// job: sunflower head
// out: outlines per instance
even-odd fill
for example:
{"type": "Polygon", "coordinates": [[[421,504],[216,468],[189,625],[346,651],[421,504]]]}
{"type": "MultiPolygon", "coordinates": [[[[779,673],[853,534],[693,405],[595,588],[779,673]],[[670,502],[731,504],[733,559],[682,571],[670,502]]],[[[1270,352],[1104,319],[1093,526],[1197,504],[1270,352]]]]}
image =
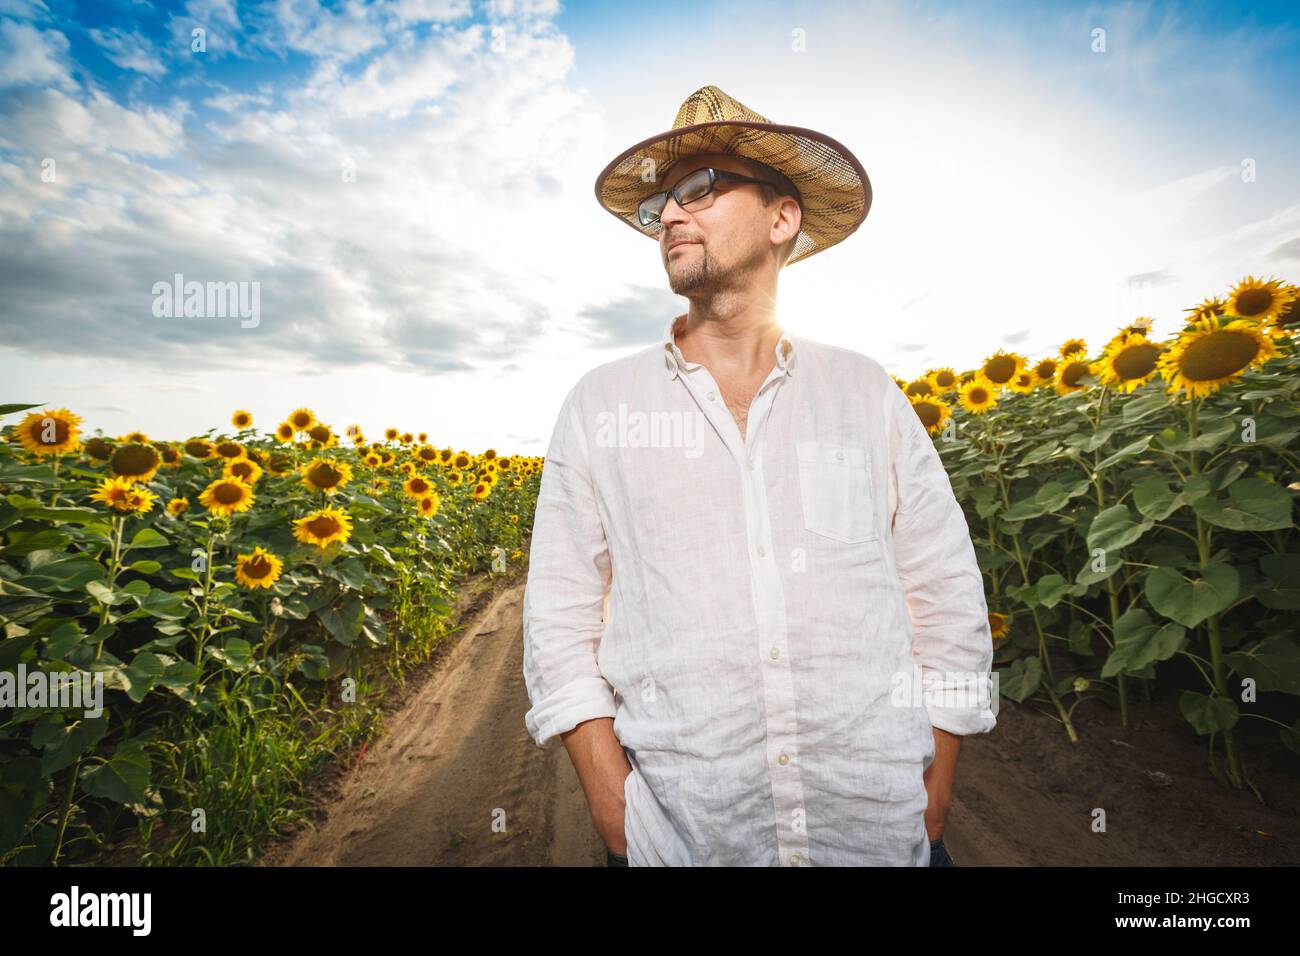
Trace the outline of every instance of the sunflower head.
{"type": "Polygon", "coordinates": [[[481,501],[487,498],[491,491],[491,484],[486,481],[478,481],[474,486],[472,492],[472,497],[477,501],[481,501]]]}
{"type": "Polygon", "coordinates": [[[31,454],[42,457],[78,451],[81,445],[79,437],[82,417],[61,408],[28,413],[15,429],[18,442],[31,454]]]}
{"type": "Polygon", "coordinates": [[[995,387],[980,379],[976,378],[964,384],[960,391],[960,405],[972,414],[982,414],[997,404],[997,393],[995,387]]]}
{"type": "Polygon", "coordinates": [[[999,639],[1005,637],[1009,633],[1011,620],[1009,616],[995,611],[988,611],[988,618],[991,634],[994,639],[999,639]]]}
{"type": "Polygon", "coordinates": [[[142,513],[152,510],[156,497],[152,492],[137,486],[135,482],[127,478],[115,476],[103,479],[97,490],[91,496],[91,500],[102,503],[116,511],[135,513],[142,513]]]}
{"type": "Polygon", "coordinates": [[[282,443],[288,443],[293,441],[296,431],[292,424],[286,421],[279,424],[276,429],[275,435],[276,439],[282,443]]]}
{"type": "Polygon", "coordinates": [[[253,505],[255,498],[252,487],[240,478],[232,475],[217,479],[210,483],[199,496],[200,503],[215,516],[228,517],[234,513],[247,511],[253,505]]]}
{"type": "Polygon", "coordinates": [[[1076,353],[1077,357],[1062,360],[1055,386],[1059,395],[1067,395],[1083,391],[1095,383],[1090,364],[1082,357],[1082,353],[1076,353]]]}
{"type": "Polygon", "coordinates": [[[434,488],[427,478],[419,474],[412,474],[404,483],[404,490],[408,496],[418,499],[427,497],[434,494],[434,488]]]}
{"type": "Polygon", "coordinates": [[[1046,386],[1054,383],[1059,367],[1059,362],[1054,358],[1048,357],[1040,360],[1031,367],[1036,386],[1046,386]]]}
{"type": "Polygon", "coordinates": [[[226,440],[217,443],[215,447],[215,452],[218,457],[227,460],[231,460],[246,457],[246,450],[244,445],[239,442],[231,440],[226,440]]]}
{"type": "Polygon", "coordinates": [[[939,433],[951,418],[951,407],[936,395],[910,396],[911,406],[930,436],[939,433]]]}
{"type": "Polygon", "coordinates": [[[1280,315],[1295,298],[1295,294],[1291,287],[1276,279],[1265,280],[1247,276],[1230,292],[1225,309],[1226,314],[1254,320],[1266,327],[1275,326],[1280,315]]]}
{"type": "Polygon", "coordinates": [[[448,484],[454,487],[461,485],[464,481],[464,476],[462,472],[458,470],[452,470],[447,475],[448,484]]]}
{"type": "Polygon", "coordinates": [[[455,455],[452,449],[448,448],[444,448],[438,451],[438,459],[441,464],[444,465],[450,464],[455,455]]]}
{"type": "Polygon", "coordinates": [[[482,458],[486,461],[491,461],[497,457],[497,453],[494,448],[489,448],[483,452],[482,458]]]}
{"type": "Polygon", "coordinates": [[[96,436],[85,441],[83,448],[84,453],[91,459],[98,462],[105,462],[109,460],[115,447],[113,443],[101,437],[96,436]]]}
{"type": "Polygon", "coordinates": [[[470,457],[467,452],[461,451],[454,456],[453,465],[456,469],[463,470],[469,468],[471,461],[470,457]]]}
{"type": "Polygon", "coordinates": [[[279,475],[287,473],[293,469],[293,462],[288,454],[274,453],[269,456],[266,467],[272,474],[279,475]]]}
{"type": "Polygon", "coordinates": [[[172,517],[179,517],[188,511],[189,507],[189,500],[185,497],[177,497],[170,500],[166,506],[166,512],[172,517]]]}
{"type": "Polygon", "coordinates": [[[941,367],[927,372],[927,377],[935,392],[941,395],[954,390],[960,385],[959,378],[955,371],[949,367],[941,367]]]}
{"type": "Polygon", "coordinates": [[[439,457],[437,450],[426,444],[421,446],[417,452],[417,457],[422,461],[428,463],[436,463],[439,457]]]}
{"type": "Polygon", "coordinates": [[[428,443],[428,436],[426,432],[422,432],[417,434],[416,441],[422,445],[428,443]]]}
{"type": "Polygon", "coordinates": [[[234,427],[240,430],[246,429],[252,426],[253,420],[251,413],[245,410],[240,409],[235,411],[232,415],[231,422],[234,427]]]}
{"type": "Polygon", "coordinates": [[[297,431],[305,431],[316,423],[316,419],[314,413],[310,409],[304,408],[299,408],[292,412],[287,419],[288,423],[297,431]]]}
{"type": "Polygon", "coordinates": [[[1022,370],[1008,383],[1007,387],[1010,391],[1023,394],[1033,391],[1037,384],[1032,370],[1022,370]]]}
{"type": "Polygon", "coordinates": [[[427,518],[431,517],[436,514],[439,509],[440,503],[440,497],[435,492],[419,498],[417,506],[421,515],[427,518]]]}
{"type": "Polygon", "coordinates": [[[1063,343],[1058,354],[1062,360],[1066,360],[1076,358],[1082,358],[1086,355],[1087,351],[1086,341],[1082,339],[1072,338],[1063,343]]]}
{"type": "Polygon", "coordinates": [[[169,470],[177,468],[182,464],[182,456],[179,450],[173,444],[166,442],[154,442],[153,444],[160,456],[162,461],[162,467],[169,470]]]}
{"type": "Polygon", "coordinates": [[[310,488],[331,495],[349,482],[353,476],[350,465],[342,460],[318,457],[302,468],[303,482],[310,488]]]}
{"type": "Polygon", "coordinates": [[[1160,346],[1148,340],[1143,332],[1123,330],[1107,346],[1101,358],[1090,366],[1091,373],[1100,384],[1114,387],[1122,392],[1130,392],[1148,382],[1156,373],[1158,360],[1161,353],[1160,346]]]}
{"type": "Polygon", "coordinates": [[[1002,388],[1008,386],[1018,373],[1023,370],[1026,364],[1026,359],[1017,353],[1009,352],[999,349],[982,363],[978,373],[987,383],[997,388],[1002,388]]]}
{"type": "Polygon", "coordinates": [[[903,391],[910,399],[916,397],[922,397],[933,394],[935,390],[933,386],[927,378],[919,378],[909,383],[903,391]]]}
{"type": "Polygon", "coordinates": [[[195,438],[186,442],[183,446],[185,453],[199,460],[208,460],[216,455],[215,444],[203,439],[195,438]]]}
{"type": "Polygon", "coordinates": [[[236,581],[242,586],[249,589],[263,588],[268,589],[272,588],[282,572],[283,562],[275,555],[262,546],[256,546],[252,553],[237,555],[235,573],[236,581]]]}
{"type": "Polygon", "coordinates": [[[121,446],[115,450],[109,461],[110,470],[113,475],[138,483],[146,483],[153,478],[161,466],[162,458],[152,445],[143,443],[133,442],[121,446]]]}
{"type": "Polygon", "coordinates": [[[352,529],[351,518],[345,511],[334,507],[325,507],[295,521],[295,537],[303,543],[315,545],[324,551],[334,541],[345,542],[349,539],[352,529]]]}
{"type": "Polygon", "coordinates": [[[231,460],[226,463],[224,470],[225,476],[237,476],[251,486],[259,480],[263,473],[263,469],[255,462],[247,458],[231,460]]]}
{"type": "Polygon", "coordinates": [[[1226,384],[1239,378],[1248,369],[1260,366],[1278,354],[1277,347],[1258,321],[1228,315],[1204,317],[1189,325],[1161,357],[1158,364],[1160,375],[1168,384],[1168,394],[1185,393],[1187,398],[1194,399],[1212,394],[1226,384]]]}
{"type": "Polygon", "coordinates": [[[1184,310],[1190,313],[1186,323],[1191,324],[1201,319],[1226,314],[1226,303],[1221,298],[1206,298],[1202,303],[1190,309],[1184,310]]]}
{"type": "Polygon", "coordinates": [[[317,443],[322,447],[329,447],[337,444],[337,439],[328,425],[320,422],[317,422],[305,430],[307,435],[312,441],[317,443]]]}

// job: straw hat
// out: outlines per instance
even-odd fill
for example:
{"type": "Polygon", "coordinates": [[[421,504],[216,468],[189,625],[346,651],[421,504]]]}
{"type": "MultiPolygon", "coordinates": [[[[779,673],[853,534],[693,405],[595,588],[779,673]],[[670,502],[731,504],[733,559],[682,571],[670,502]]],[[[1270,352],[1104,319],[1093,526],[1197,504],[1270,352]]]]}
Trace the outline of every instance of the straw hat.
{"type": "Polygon", "coordinates": [[[677,160],[699,153],[728,153],[746,157],[784,173],[798,189],[803,203],[801,228],[787,266],[834,245],[855,231],[867,215],[873,197],[870,182],[860,162],[846,147],[828,136],[810,129],[773,123],[713,86],[705,86],[689,96],[681,105],[672,129],[643,141],[622,152],[601,171],[595,183],[596,198],[604,208],[637,231],[657,240],[663,226],[657,221],[643,228],[636,217],[639,201],[657,189],[677,160]]]}

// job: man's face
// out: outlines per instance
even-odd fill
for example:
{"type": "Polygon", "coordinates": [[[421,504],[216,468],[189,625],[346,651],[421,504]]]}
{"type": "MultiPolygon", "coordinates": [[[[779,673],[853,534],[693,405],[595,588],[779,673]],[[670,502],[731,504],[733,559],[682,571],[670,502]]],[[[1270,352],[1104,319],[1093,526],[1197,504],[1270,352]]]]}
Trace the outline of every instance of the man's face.
{"type": "MultiPolygon", "coordinates": [[[[776,206],[764,207],[760,187],[721,181],[707,198],[683,208],[670,195],[661,215],[660,247],[671,289],[675,294],[687,295],[721,287],[722,280],[758,269],[773,255],[769,235],[776,206]]],[[[671,168],[661,188],[667,189],[676,185],[691,172],[707,166],[752,177],[752,171],[733,156],[722,154],[700,154],[685,158],[671,168]]]]}

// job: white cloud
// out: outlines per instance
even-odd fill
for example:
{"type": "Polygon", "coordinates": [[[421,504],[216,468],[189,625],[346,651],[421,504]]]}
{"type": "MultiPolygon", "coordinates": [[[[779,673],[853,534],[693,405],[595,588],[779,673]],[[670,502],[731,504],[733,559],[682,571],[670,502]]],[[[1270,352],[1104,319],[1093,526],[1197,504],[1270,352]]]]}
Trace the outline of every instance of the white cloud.
{"type": "Polygon", "coordinates": [[[0,24],[0,87],[28,85],[33,86],[52,85],[64,88],[74,86],[70,75],[71,67],[67,59],[69,44],[65,35],[54,29],[40,30],[29,24],[4,19],[0,24]]]}
{"type": "Polygon", "coordinates": [[[105,56],[118,67],[153,77],[158,77],[166,74],[166,68],[149,40],[136,32],[128,33],[120,29],[114,28],[104,31],[92,28],[88,32],[94,41],[105,50],[105,56]]]}

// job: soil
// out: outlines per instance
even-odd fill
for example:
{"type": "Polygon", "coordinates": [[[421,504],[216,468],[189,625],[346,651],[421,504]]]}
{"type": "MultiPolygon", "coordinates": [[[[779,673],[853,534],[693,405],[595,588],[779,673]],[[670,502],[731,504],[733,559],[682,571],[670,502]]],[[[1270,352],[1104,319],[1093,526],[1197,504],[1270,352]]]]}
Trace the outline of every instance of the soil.
{"type": "MultiPolygon", "coordinates": [[[[522,572],[511,577],[477,584],[462,595],[458,613],[468,626],[386,703],[385,733],[356,761],[349,758],[319,780],[311,797],[320,809],[314,824],[268,846],[261,865],[530,866],[602,866],[605,849],[591,822],[583,792],[561,741],[539,749],[528,734],[522,717],[530,706],[522,675],[522,572]]],[[[1177,712],[1176,692],[1131,705],[1129,728],[1121,727],[1118,711],[1082,703],[1073,714],[1081,739],[1072,745],[1060,723],[1035,708],[1002,700],[995,730],[963,739],[953,799],[943,835],[956,866],[1267,866],[1300,864],[1300,759],[1282,748],[1274,734],[1239,737],[1239,748],[1255,791],[1222,786],[1209,771],[1207,738],[1197,736],[1177,712]],[[1103,810],[1104,830],[1093,826],[1103,810]]]]}

